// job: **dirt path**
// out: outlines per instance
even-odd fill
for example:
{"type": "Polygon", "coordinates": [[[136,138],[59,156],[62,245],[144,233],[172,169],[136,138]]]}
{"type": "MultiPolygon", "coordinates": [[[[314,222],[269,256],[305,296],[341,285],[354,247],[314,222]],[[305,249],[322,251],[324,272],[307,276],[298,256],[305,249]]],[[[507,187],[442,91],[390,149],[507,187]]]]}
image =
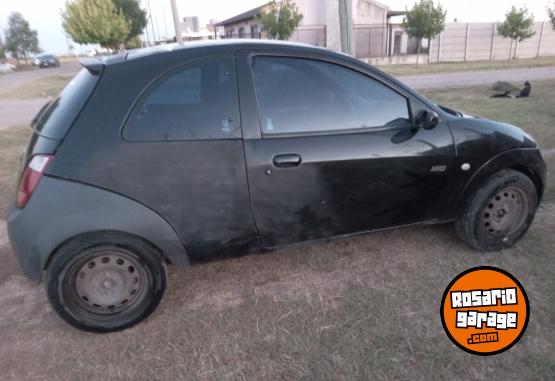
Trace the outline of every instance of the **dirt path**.
{"type": "Polygon", "coordinates": [[[0,129],[20,124],[29,124],[31,120],[45,103],[48,101],[48,98],[26,99],[4,99],[0,98],[0,129]]]}
{"type": "Polygon", "coordinates": [[[0,93],[3,93],[21,86],[25,84],[41,78],[60,75],[69,75],[77,73],[81,66],[77,61],[63,63],[59,68],[37,69],[16,72],[0,75],[0,93]]]}
{"type": "Polygon", "coordinates": [[[398,77],[399,80],[416,89],[427,89],[460,86],[482,85],[492,83],[501,80],[519,83],[527,80],[532,81],[546,79],[555,79],[555,67],[542,67],[538,68],[528,68],[501,70],[480,71],[451,73],[431,74],[398,77]]]}

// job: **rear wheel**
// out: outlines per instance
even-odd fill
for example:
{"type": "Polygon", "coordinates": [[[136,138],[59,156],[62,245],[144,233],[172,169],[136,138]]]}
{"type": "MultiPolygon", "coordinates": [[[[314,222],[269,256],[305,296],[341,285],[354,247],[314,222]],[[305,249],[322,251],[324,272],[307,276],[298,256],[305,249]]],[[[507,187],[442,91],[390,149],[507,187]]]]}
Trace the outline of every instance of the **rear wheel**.
{"type": "Polygon", "coordinates": [[[145,319],[157,306],[162,298],[165,287],[165,270],[158,251],[146,242],[134,237],[110,233],[81,236],[67,243],[58,250],[47,271],[47,279],[46,283],[48,296],[53,307],[62,318],[75,327],[83,330],[95,332],[110,332],[127,328],[145,319]]]}
{"type": "Polygon", "coordinates": [[[520,172],[512,170],[503,170],[490,177],[486,182],[469,200],[463,214],[454,224],[459,237],[471,247],[480,251],[494,251],[510,247],[525,234],[531,224],[534,217],[538,201],[536,188],[533,182],[527,176],[520,172]]]}

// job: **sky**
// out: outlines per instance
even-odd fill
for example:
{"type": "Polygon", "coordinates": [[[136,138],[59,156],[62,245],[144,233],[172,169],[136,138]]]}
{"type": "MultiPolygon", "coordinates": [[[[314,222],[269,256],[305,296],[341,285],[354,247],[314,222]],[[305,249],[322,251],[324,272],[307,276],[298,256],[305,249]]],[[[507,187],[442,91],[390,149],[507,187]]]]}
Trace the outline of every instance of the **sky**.
{"type": "MultiPolygon", "coordinates": [[[[67,39],[61,26],[61,11],[64,7],[66,0],[0,0],[0,33],[4,36],[8,15],[15,11],[20,12],[29,22],[32,28],[37,30],[41,48],[46,52],[57,54],[62,54],[68,52],[68,43],[72,42],[67,39]]],[[[447,12],[447,22],[452,22],[455,18],[460,22],[486,22],[503,21],[505,12],[513,5],[518,7],[526,5],[533,14],[537,22],[547,20],[546,7],[551,0],[439,0],[447,12]]],[[[210,19],[223,20],[267,2],[266,0],[176,0],[180,18],[187,16],[198,16],[201,25],[207,24],[210,19]]],[[[170,0],[140,0],[144,9],[151,11],[155,34],[163,36],[174,37],[170,0]]],[[[416,0],[377,0],[392,10],[402,10],[413,5],[416,0]]],[[[83,53],[92,48],[84,46],[76,46],[77,52],[83,53]]],[[[150,34],[152,30],[152,25],[148,24],[150,34]]]]}

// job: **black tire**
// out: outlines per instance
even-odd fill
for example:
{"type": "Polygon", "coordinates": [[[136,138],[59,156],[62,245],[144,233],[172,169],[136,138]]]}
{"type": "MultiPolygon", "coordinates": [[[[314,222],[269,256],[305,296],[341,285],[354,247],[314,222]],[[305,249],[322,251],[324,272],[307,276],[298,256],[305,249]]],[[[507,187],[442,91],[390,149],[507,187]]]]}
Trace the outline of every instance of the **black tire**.
{"type": "Polygon", "coordinates": [[[159,251],[148,243],[136,237],[110,232],[84,234],[69,241],[56,251],[47,269],[46,280],[47,295],[54,310],[68,323],[81,330],[100,333],[111,332],[126,329],[142,321],[154,311],[162,299],[166,285],[165,268],[159,251]]]}
{"type": "Polygon", "coordinates": [[[513,170],[506,169],[500,171],[493,175],[470,197],[462,214],[455,224],[455,229],[459,237],[472,248],[479,251],[496,251],[509,248],[525,234],[532,222],[537,208],[538,200],[537,190],[531,179],[523,173],[513,170]]]}

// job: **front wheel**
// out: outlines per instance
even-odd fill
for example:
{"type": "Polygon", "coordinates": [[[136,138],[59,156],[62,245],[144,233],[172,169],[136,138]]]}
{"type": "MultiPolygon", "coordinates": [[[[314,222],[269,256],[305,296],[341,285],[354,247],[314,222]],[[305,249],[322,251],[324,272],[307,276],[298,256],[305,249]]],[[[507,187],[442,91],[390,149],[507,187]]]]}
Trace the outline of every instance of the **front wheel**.
{"type": "Polygon", "coordinates": [[[538,199],[536,187],[529,177],[520,172],[512,170],[503,170],[491,176],[479,190],[469,199],[462,215],[455,223],[455,228],[459,237],[471,247],[480,251],[495,251],[511,247],[515,242],[523,236],[530,226],[534,217],[537,207],[538,199]]]}
{"type": "Polygon", "coordinates": [[[79,329],[94,332],[109,332],[125,329],[143,320],[157,307],[164,293],[166,281],[164,266],[157,250],[146,242],[134,237],[108,233],[101,233],[78,237],[64,245],[57,251],[47,271],[46,284],[48,297],[55,311],[70,324],[79,329]]]}

